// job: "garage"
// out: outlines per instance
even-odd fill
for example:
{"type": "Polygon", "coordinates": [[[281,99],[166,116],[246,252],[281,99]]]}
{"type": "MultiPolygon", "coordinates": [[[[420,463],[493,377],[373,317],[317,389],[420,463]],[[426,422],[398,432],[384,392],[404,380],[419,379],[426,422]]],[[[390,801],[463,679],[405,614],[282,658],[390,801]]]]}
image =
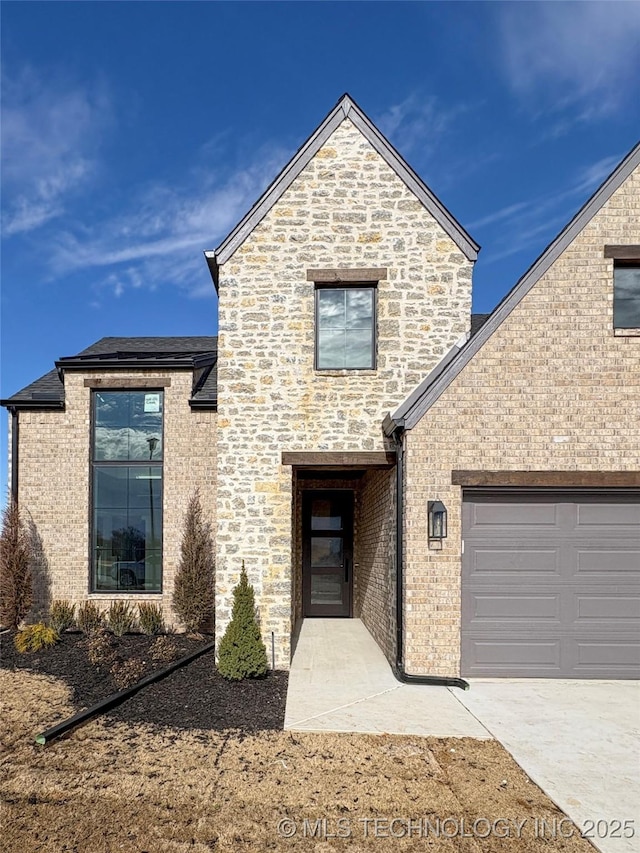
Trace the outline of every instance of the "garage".
{"type": "Polygon", "coordinates": [[[635,490],[579,491],[476,490],[463,492],[463,522],[461,671],[463,676],[494,677],[595,678],[640,678],[640,492],[635,490]]]}

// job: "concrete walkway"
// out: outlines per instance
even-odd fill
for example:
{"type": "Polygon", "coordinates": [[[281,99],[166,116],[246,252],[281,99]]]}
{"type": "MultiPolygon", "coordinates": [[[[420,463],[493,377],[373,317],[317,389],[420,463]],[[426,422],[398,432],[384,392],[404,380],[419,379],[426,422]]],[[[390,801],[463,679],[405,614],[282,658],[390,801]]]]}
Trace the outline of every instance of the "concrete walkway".
{"type": "Polygon", "coordinates": [[[630,853],[640,848],[640,682],[622,681],[471,679],[469,692],[454,688],[403,685],[396,681],[382,652],[360,620],[304,620],[291,667],[285,718],[285,730],[409,734],[438,737],[494,738],[501,742],[527,774],[570,817],[582,832],[589,832],[593,846],[604,853],[630,853]]]}
{"type": "Polygon", "coordinates": [[[490,680],[470,679],[471,690],[458,693],[457,699],[477,717],[511,754],[528,775],[574,822],[581,831],[589,834],[594,845],[605,853],[625,853],[640,850],[640,682],[629,681],[557,680],[490,680]],[[616,837],[630,834],[633,828],[633,837],[616,837]],[[623,821],[630,821],[625,831],[623,821]]]}
{"type": "Polygon", "coordinates": [[[291,666],[285,717],[285,730],[412,734],[427,736],[492,738],[484,727],[454,697],[455,688],[403,685],[395,679],[383,654],[361,621],[357,619],[307,619],[303,623],[291,666]]]}

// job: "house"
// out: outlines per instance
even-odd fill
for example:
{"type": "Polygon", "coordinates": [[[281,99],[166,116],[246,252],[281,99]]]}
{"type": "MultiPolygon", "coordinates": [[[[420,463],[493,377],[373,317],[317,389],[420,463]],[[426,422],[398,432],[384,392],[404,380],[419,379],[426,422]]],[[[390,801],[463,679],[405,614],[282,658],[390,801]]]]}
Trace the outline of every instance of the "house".
{"type": "Polygon", "coordinates": [[[277,666],[288,667],[295,630],[303,618],[360,616],[400,676],[449,679],[467,675],[575,677],[637,677],[640,667],[640,145],[632,151],[490,316],[471,316],[472,270],[479,246],[346,94],[218,249],[204,253],[219,297],[219,330],[216,338],[104,338],[2,403],[11,413],[12,488],[41,538],[56,599],[158,600],[172,623],[171,597],[186,504],[197,486],[216,539],[216,634],[220,637],[230,617],[231,595],[243,558],[255,589],[264,639],[275,648],[277,666]]]}

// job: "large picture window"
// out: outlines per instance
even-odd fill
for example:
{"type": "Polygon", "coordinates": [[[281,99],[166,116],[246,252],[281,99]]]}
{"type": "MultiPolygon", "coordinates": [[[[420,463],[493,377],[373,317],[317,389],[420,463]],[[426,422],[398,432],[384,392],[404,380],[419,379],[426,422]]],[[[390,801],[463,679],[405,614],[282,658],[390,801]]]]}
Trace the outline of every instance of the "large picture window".
{"type": "Polygon", "coordinates": [[[163,391],[93,391],[92,491],[92,591],[161,592],[162,582],[163,391]]]}
{"type": "Polygon", "coordinates": [[[323,287],[318,286],[316,290],[316,369],[371,369],[375,367],[375,286],[323,287]]]}

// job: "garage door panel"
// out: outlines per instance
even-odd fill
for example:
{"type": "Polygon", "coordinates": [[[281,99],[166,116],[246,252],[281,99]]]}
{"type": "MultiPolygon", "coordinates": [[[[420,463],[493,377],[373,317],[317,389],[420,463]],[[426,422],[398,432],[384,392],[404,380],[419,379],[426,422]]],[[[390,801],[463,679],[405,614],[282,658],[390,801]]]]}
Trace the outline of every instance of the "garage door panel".
{"type": "Polygon", "coordinates": [[[640,677],[640,494],[602,497],[592,494],[511,493],[506,496],[487,493],[466,497],[463,507],[462,662],[462,675],[525,677],[640,677]],[[519,523],[533,511],[535,525],[519,523]],[[554,518],[553,528],[545,523],[554,518]]]}
{"type": "Polygon", "coordinates": [[[613,592],[585,592],[574,594],[574,604],[577,622],[584,622],[590,620],[611,621],[613,630],[617,627],[621,630],[635,629],[640,630],[640,594],[630,595],[624,592],[617,593],[613,592]]]}
{"type": "Polygon", "coordinates": [[[559,556],[557,547],[541,547],[540,543],[531,542],[528,546],[525,542],[520,549],[517,541],[510,542],[506,541],[495,547],[481,545],[475,548],[472,555],[473,565],[471,570],[476,574],[513,573],[513,581],[520,582],[524,573],[549,573],[554,574],[559,572],[559,556]]]}
{"type": "Polygon", "coordinates": [[[640,642],[637,635],[626,636],[616,636],[596,642],[587,637],[571,639],[568,642],[572,648],[576,661],[575,665],[576,673],[580,678],[580,672],[584,672],[588,676],[589,671],[597,667],[601,668],[599,677],[603,678],[612,677],[618,677],[629,669],[640,669],[640,642]]]}
{"type": "Polygon", "coordinates": [[[604,548],[600,539],[590,548],[588,543],[583,542],[575,546],[575,563],[577,574],[585,574],[601,573],[610,581],[613,574],[622,573],[637,576],[640,565],[640,549],[630,546],[626,548],[617,543],[612,543],[604,548]]]}
{"type": "Polygon", "coordinates": [[[469,528],[473,533],[478,529],[482,529],[486,532],[491,532],[491,528],[524,528],[529,530],[533,527],[544,528],[554,528],[557,523],[557,510],[555,506],[542,503],[533,503],[527,507],[527,512],[523,513],[521,506],[510,503],[486,503],[474,504],[471,509],[469,528]]]}
{"type": "Polygon", "coordinates": [[[549,677],[557,676],[560,672],[560,658],[561,650],[559,640],[527,638],[519,642],[509,637],[496,637],[490,640],[468,638],[465,653],[468,664],[467,675],[483,675],[489,667],[493,674],[499,674],[508,677],[517,677],[517,674],[539,677],[542,671],[549,677]]]}
{"type": "Polygon", "coordinates": [[[588,503],[577,502],[576,507],[576,527],[580,528],[587,527],[603,527],[611,536],[616,528],[632,528],[637,530],[640,525],[640,505],[629,503],[619,503],[615,504],[593,501],[588,503]]]}
{"type": "Polygon", "coordinates": [[[560,599],[559,595],[522,592],[518,594],[482,593],[474,594],[471,599],[473,612],[470,616],[470,624],[474,623],[507,620],[511,622],[526,620],[527,624],[541,619],[546,621],[559,619],[560,609],[560,599]]]}

